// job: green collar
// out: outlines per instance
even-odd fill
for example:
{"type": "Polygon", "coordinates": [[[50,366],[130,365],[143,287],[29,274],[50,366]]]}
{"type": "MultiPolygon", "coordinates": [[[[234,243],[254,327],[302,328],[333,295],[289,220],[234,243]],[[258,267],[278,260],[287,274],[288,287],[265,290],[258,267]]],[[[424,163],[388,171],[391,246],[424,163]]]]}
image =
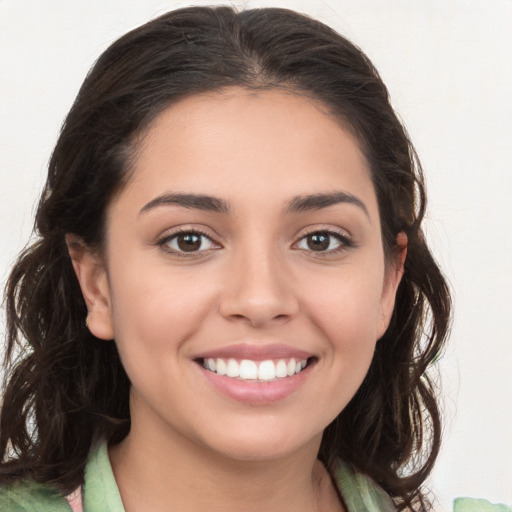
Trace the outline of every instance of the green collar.
{"type": "Polygon", "coordinates": [[[86,465],[84,479],[83,508],[88,512],[125,512],[117,485],[115,481],[107,450],[107,443],[103,442],[92,452],[86,465]]]}
{"type": "MultiPolygon", "coordinates": [[[[100,443],[91,453],[86,466],[83,491],[83,510],[87,512],[125,512],[109,459],[106,443],[100,443]]],[[[10,484],[0,487],[0,511],[19,512],[25,512],[35,510],[39,512],[72,512],[65,498],[49,485],[37,483],[31,480],[16,480],[10,484]]],[[[395,508],[389,496],[368,477],[354,472],[348,464],[340,463],[334,476],[349,512],[395,512],[395,508]]],[[[470,509],[460,508],[465,512],[470,509]]]]}
{"type": "MultiPolygon", "coordinates": [[[[85,472],[83,504],[85,512],[125,512],[111,466],[106,443],[101,443],[90,455],[85,472]]],[[[42,512],[72,512],[65,498],[49,485],[37,483],[32,480],[20,479],[0,486],[0,511],[19,512],[37,511],[42,512]]],[[[334,476],[349,512],[396,512],[395,508],[390,497],[367,476],[357,473],[347,464],[340,462],[334,476]]],[[[512,512],[512,508],[501,504],[493,504],[485,500],[466,498],[457,498],[454,503],[454,512],[512,512]]]]}
{"type": "MultiPolygon", "coordinates": [[[[108,455],[106,443],[102,443],[92,453],[87,464],[85,472],[84,499],[84,509],[88,512],[125,512],[122,503],[118,488],[115,481],[108,455]]],[[[349,512],[392,512],[396,510],[390,497],[368,477],[354,472],[348,464],[340,463],[334,476],[349,512]]]]}

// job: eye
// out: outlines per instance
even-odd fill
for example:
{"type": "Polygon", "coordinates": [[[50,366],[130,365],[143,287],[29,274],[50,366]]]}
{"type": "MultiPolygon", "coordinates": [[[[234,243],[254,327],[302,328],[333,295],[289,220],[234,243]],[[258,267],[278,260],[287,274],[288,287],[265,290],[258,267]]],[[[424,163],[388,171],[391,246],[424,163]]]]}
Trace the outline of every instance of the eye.
{"type": "Polygon", "coordinates": [[[213,249],[219,248],[219,246],[208,236],[202,233],[194,231],[184,231],[166,237],[159,241],[159,245],[169,252],[178,253],[198,253],[207,251],[213,249]]]}
{"type": "Polygon", "coordinates": [[[296,246],[299,249],[308,251],[319,252],[333,253],[348,247],[353,246],[349,238],[337,232],[325,231],[317,231],[308,234],[299,240],[296,246]]]}

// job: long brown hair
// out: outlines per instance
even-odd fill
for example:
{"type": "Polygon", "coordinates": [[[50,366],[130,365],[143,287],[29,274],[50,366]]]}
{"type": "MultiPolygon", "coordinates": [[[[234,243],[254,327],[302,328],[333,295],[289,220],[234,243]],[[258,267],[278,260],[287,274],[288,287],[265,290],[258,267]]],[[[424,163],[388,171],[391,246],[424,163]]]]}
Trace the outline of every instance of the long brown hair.
{"type": "Polygon", "coordinates": [[[22,476],[53,484],[65,493],[80,484],[90,447],[102,437],[112,444],[121,441],[131,429],[128,402],[130,385],[114,343],[96,339],[85,326],[86,309],[65,243],[65,234],[75,233],[91,247],[102,248],[106,207],[127,180],[138,134],[167,106],[189,95],[235,85],[252,89],[283,88],[321,100],[357,138],[370,164],[381,217],[383,242],[388,256],[393,254],[396,235],[403,230],[408,236],[408,253],[391,324],[378,343],[369,372],[353,399],[324,433],[319,456],[330,467],[339,456],[378,482],[395,500],[400,508],[428,510],[422,484],[432,468],[440,446],[441,427],[436,391],[427,371],[441,352],[449,328],[450,300],[446,283],[429,250],[420,227],[424,215],[426,198],[421,168],[408,135],[390,105],[387,90],[369,59],[353,44],[318,21],[285,9],[256,9],[239,12],[229,7],[195,7],[170,12],[125,35],[104,52],[88,75],[65,122],[49,165],[48,179],[38,206],[35,227],[36,240],[23,251],[12,271],[6,287],[7,325],[7,374],[0,424],[0,481],[22,476]]]}

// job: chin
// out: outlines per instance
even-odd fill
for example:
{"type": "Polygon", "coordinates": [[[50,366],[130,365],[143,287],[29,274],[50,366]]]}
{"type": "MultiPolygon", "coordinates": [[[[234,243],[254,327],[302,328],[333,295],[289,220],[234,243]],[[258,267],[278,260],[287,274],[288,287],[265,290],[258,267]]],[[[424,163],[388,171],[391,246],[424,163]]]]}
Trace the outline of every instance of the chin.
{"type": "Polygon", "coordinates": [[[322,436],[322,432],[311,437],[302,435],[297,432],[293,433],[288,430],[270,432],[266,430],[258,429],[251,431],[245,430],[236,432],[232,431],[226,431],[228,437],[224,437],[208,444],[216,452],[231,460],[249,462],[262,462],[282,459],[302,451],[317,453],[319,449],[322,436]]]}

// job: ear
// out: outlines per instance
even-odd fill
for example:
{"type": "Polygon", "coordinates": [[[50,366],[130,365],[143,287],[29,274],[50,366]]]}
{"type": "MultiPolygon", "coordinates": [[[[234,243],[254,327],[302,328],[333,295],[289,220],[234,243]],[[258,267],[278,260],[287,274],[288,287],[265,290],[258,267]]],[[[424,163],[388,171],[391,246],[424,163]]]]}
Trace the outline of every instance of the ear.
{"type": "Polygon", "coordinates": [[[377,339],[383,336],[390,323],[394,308],[397,290],[404,273],[404,265],[407,253],[407,245],[408,241],[407,236],[404,232],[399,232],[396,238],[395,254],[394,254],[391,262],[387,265],[380,305],[380,316],[377,328],[377,339]]]}
{"type": "Polygon", "coordinates": [[[77,235],[66,234],[66,242],[74,270],[78,280],[88,311],[86,322],[87,327],[93,335],[101,339],[109,340],[114,338],[111,310],[111,305],[110,292],[106,268],[101,257],[88,246],[77,235]]]}

